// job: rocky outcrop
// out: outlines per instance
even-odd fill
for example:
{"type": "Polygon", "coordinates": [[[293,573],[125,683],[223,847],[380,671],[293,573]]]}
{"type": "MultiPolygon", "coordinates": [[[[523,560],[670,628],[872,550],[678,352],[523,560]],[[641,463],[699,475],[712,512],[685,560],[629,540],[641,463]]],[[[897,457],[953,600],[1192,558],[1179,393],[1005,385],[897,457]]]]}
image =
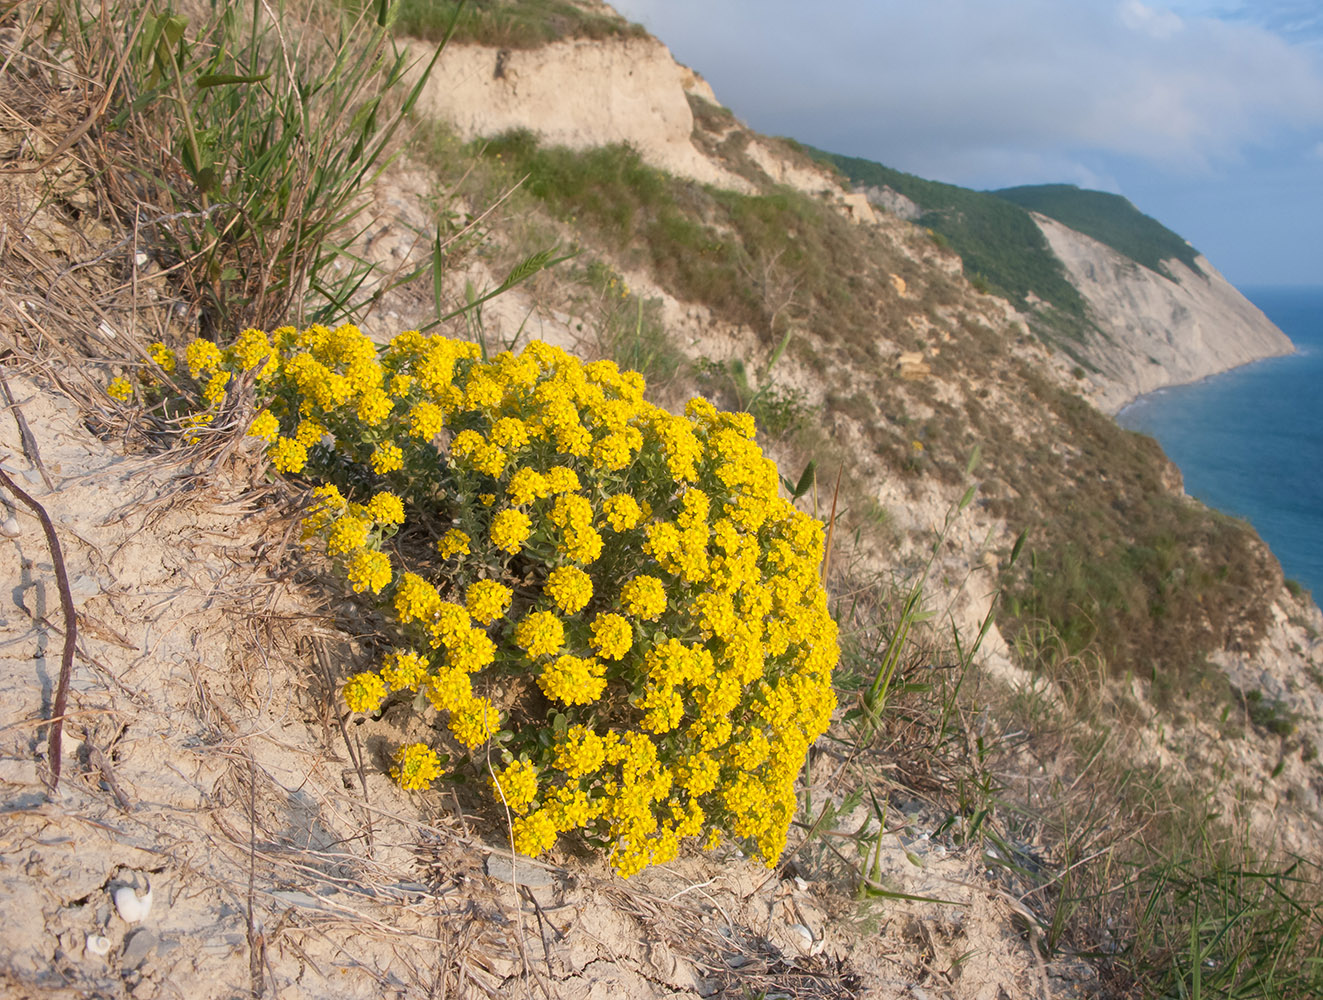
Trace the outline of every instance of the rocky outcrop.
{"type": "Polygon", "coordinates": [[[563,40],[532,50],[512,50],[470,45],[449,45],[433,70],[418,102],[420,113],[451,122],[464,139],[494,135],[515,128],[529,128],[547,143],[579,149],[618,143],[631,144],[649,164],[698,181],[742,191],[750,189],[749,183],[705,157],[690,141],[695,121],[686,95],[689,91],[709,99],[712,90],[697,74],[676,62],[665,45],[652,38],[625,38],[606,41],[563,40]]]}
{"type": "Polygon", "coordinates": [[[1166,386],[1187,383],[1267,357],[1290,353],[1295,349],[1289,339],[1203,257],[1197,258],[1198,271],[1175,259],[1164,262],[1168,275],[1156,273],[1095,240],[1042,215],[1032,213],[1055,255],[1064,263],[1069,278],[1089,304],[1098,330],[1087,335],[1081,354],[1099,371],[1097,403],[1113,414],[1134,397],[1166,386]]]}
{"type": "MultiPolygon", "coordinates": [[[[758,184],[704,153],[693,141],[695,123],[689,95],[717,105],[711,86],[695,71],[675,61],[666,45],[649,36],[601,40],[567,39],[526,51],[471,45],[450,45],[434,68],[418,102],[421,114],[450,122],[464,140],[527,128],[548,144],[584,149],[619,143],[631,145],[649,165],[689,179],[743,193],[753,193],[765,184],[783,185],[824,200],[853,222],[876,222],[876,214],[866,195],[847,191],[827,169],[804,158],[787,158],[751,132],[744,153],[766,178],[758,184]]],[[[421,66],[431,52],[419,43],[415,43],[421,66]]]]}

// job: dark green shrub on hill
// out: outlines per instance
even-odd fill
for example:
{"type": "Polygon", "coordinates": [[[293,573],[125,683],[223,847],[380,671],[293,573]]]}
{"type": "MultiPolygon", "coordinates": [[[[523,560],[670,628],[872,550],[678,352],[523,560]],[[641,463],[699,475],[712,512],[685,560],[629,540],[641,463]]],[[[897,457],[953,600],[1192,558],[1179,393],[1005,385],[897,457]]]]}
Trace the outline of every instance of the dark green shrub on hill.
{"type": "Polygon", "coordinates": [[[1066,277],[1065,271],[1027,211],[993,195],[914,176],[865,159],[811,150],[817,158],[838,168],[854,185],[887,187],[910,199],[923,211],[919,223],[939,235],[961,256],[967,278],[1007,297],[1024,309],[1031,294],[1078,318],[1086,315],[1086,303],[1066,277]]]}
{"type": "Polygon", "coordinates": [[[994,191],[993,195],[1042,214],[1095,239],[1155,272],[1166,273],[1163,262],[1170,259],[1180,260],[1198,273],[1198,251],[1178,235],[1140,211],[1124,197],[1064,184],[1013,187],[994,191]]]}

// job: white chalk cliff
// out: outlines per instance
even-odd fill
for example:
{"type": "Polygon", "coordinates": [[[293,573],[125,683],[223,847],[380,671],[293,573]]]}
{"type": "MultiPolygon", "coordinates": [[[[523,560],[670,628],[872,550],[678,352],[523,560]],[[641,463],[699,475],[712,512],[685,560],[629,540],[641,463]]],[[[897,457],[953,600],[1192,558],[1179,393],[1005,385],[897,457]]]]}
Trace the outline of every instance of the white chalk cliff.
{"type": "Polygon", "coordinates": [[[1096,402],[1112,413],[1135,397],[1165,386],[1187,383],[1267,357],[1291,353],[1295,349],[1289,339],[1202,256],[1197,259],[1198,272],[1177,259],[1164,262],[1168,275],[1157,273],[1099,242],[1039,213],[1032,213],[1055,255],[1064,263],[1068,278],[1088,302],[1100,332],[1089,334],[1081,352],[1098,369],[1100,390],[1096,402]]]}

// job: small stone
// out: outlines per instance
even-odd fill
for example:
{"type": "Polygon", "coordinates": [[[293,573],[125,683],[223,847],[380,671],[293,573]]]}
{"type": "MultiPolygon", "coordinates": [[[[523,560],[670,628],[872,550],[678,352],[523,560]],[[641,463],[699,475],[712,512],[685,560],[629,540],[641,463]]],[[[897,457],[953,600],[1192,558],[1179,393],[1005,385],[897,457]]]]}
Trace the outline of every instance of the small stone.
{"type": "Polygon", "coordinates": [[[532,888],[544,888],[554,885],[552,874],[543,868],[530,861],[517,857],[513,863],[510,854],[497,854],[493,853],[486,858],[486,874],[494,880],[532,888]]]}
{"type": "Polygon", "coordinates": [[[121,966],[125,969],[136,969],[144,963],[149,955],[160,944],[160,939],[150,930],[143,928],[134,931],[126,939],[121,955],[121,966]]]}

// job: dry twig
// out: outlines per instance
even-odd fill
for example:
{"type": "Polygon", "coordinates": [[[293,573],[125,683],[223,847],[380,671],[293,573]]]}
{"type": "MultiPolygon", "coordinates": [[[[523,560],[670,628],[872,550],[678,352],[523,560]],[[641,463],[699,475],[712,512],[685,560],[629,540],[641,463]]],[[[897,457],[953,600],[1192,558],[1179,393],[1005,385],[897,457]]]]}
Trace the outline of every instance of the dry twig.
{"type": "Polygon", "coordinates": [[[77,644],[77,619],[59,539],[52,522],[44,507],[19,487],[1,468],[0,483],[34,512],[41,522],[52,557],[65,623],[65,632],[60,674],[51,713],[51,728],[48,753],[51,771],[49,792],[53,797],[57,791],[60,774],[63,726],[75,649],[77,644]]]}

